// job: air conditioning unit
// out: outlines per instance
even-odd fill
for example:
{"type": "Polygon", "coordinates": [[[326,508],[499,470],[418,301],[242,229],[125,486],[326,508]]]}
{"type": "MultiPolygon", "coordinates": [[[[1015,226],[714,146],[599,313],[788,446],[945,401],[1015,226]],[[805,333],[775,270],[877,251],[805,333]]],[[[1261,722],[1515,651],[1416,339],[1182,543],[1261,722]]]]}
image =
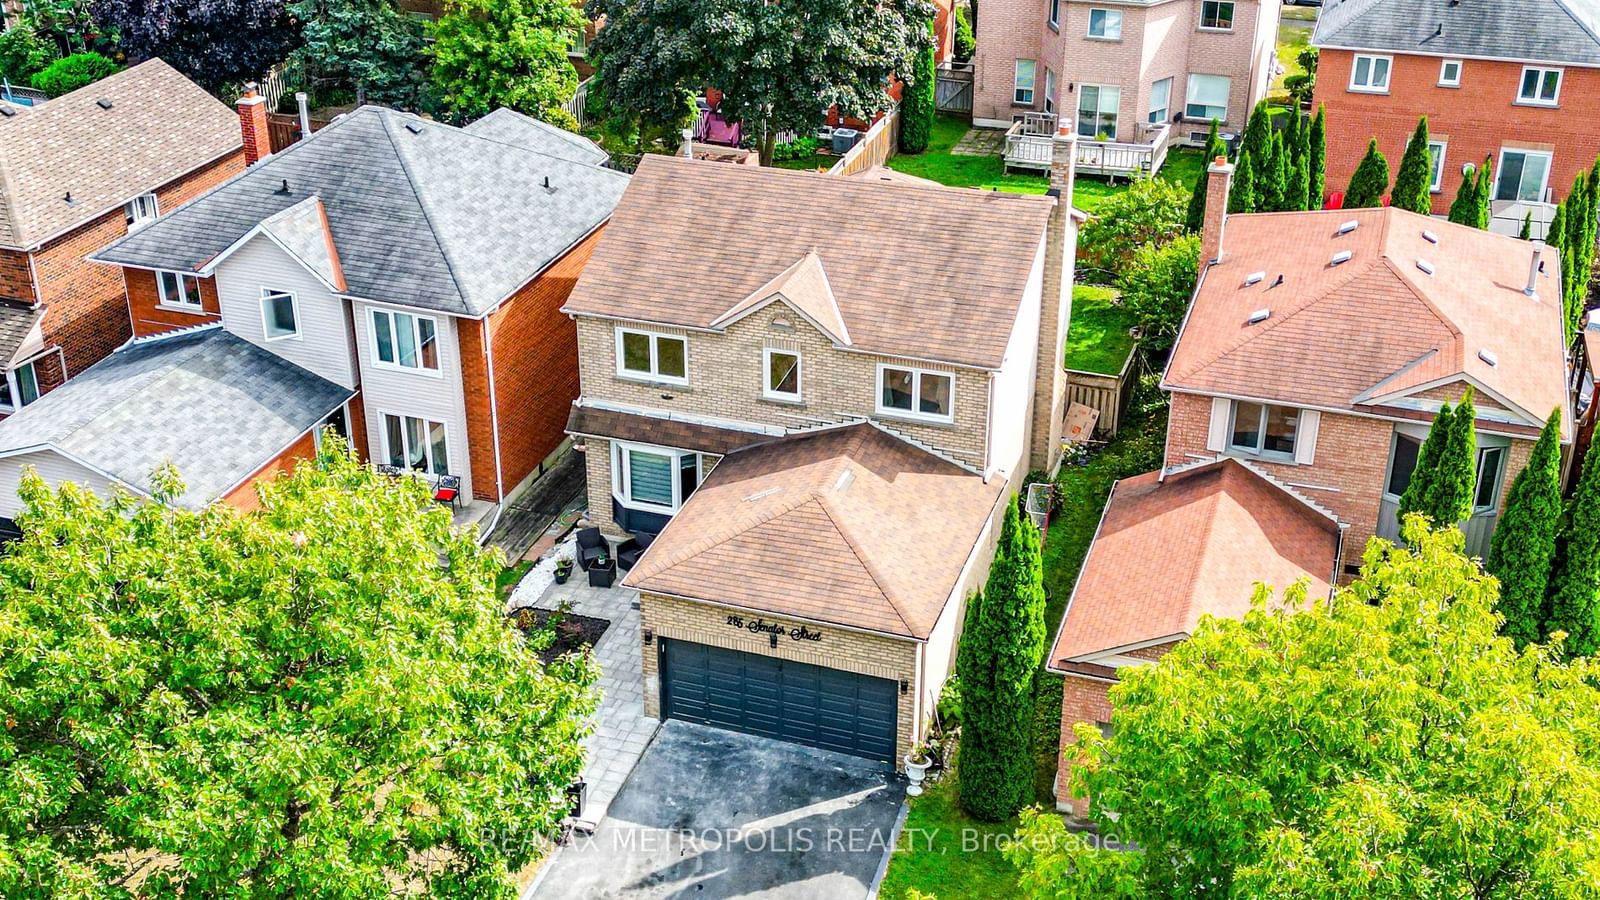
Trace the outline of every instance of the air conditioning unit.
{"type": "Polygon", "coordinates": [[[860,137],[859,130],[851,128],[835,128],[832,133],[832,149],[837,154],[843,154],[847,152],[856,144],[860,137]]]}

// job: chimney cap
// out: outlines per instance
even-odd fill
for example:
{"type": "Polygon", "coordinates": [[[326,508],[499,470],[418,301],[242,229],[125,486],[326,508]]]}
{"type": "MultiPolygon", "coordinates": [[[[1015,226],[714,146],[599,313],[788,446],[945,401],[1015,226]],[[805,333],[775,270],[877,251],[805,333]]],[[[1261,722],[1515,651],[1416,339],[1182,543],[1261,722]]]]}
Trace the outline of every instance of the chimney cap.
{"type": "Polygon", "coordinates": [[[253,97],[257,96],[258,90],[258,83],[254,81],[247,81],[244,86],[243,93],[245,97],[253,97]]]}

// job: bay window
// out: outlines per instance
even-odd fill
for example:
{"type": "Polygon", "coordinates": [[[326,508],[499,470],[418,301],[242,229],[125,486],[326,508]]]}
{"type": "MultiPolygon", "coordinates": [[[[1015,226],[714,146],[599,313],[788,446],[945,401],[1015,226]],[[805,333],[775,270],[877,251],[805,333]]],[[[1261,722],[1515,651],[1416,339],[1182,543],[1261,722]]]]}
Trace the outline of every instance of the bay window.
{"type": "Polygon", "coordinates": [[[438,372],[440,367],[437,322],[433,318],[395,311],[372,309],[371,313],[375,365],[381,367],[438,372]]]}
{"type": "Polygon", "coordinates": [[[699,485],[703,477],[703,456],[697,452],[622,442],[612,442],[612,488],[615,499],[626,506],[662,513],[675,513],[699,485]]]}
{"type": "Polygon", "coordinates": [[[954,378],[952,374],[902,366],[878,365],[878,413],[947,422],[953,421],[953,400],[954,378]]]}

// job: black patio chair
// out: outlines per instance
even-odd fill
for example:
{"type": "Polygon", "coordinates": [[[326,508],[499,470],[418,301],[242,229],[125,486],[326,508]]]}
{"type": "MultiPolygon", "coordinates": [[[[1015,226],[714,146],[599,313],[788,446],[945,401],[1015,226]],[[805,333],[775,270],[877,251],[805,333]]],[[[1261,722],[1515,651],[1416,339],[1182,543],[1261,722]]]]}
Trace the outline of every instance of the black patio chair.
{"type": "Polygon", "coordinates": [[[645,532],[635,534],[617,547],[617,558],[619,567],[625,570],[631,570],[637,563],[656,537],[656,535],[645,532]]]}
{"type": "Polygon", "coordinates": [[[581,568],[587,571],[593,561],[609,558],[610,554],[609,544],[603,536],[598,528],[591,528],[580,529],[577,535],[578,561],[581,568]]]}
{"type": "Polygon", "coordinates": [[[461,492],[461,477],[457,475],[440,475],[435,484],[433,499],[437,502],[455,508],[460,507],[462,501],[461,492]]]}

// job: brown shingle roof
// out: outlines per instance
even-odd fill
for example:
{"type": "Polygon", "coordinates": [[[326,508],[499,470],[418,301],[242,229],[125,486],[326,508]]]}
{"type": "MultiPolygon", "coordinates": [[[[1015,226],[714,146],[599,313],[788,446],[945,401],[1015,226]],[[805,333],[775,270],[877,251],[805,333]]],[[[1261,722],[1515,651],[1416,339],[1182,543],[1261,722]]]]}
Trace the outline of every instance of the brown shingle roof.
{"type": "Polygon", "coordinates": [[[1155,471],[1117,482],[1080,574],[1049,660],[1054,664],[1089,661],[1106,651],[1192,633],[1202,615],[1236,617],[1248,611],[1256,582],[1283,588],[1304,575],[1310,578],[1309,596],[1326,595],[1339,557],[1339,526],[1328,516],[1316,510],[1280,486],[1232,458],[1170,472],[1163,483],[1155,471]]]}
{"type": "Polygon", "coordinates": [[[870,352],[926,358],[986,368],[999,368],[1054,201],[1049,198],[917,185],[648,155],[641,163],[608,227],[564,309],[569,312],[704,328],[811,251],[818,255],[854,347],[870,352]]]}
{"type": "Polygon", "coordinates": [[[1425,386],[1467,378],[1538,426],[1564,399],[1564,359],[1558,258],[1547,248],[1535,298],[1524,295],[1532,251],[1527,242],[1391,208],[1229,216],[1222,262],[1208,268],[1167,370],[1165,383],[1174,389],[1257,398],[1338,409],[1392,402],[1396,396],[1425,386]],[[1267,321],[1250,326],[1252,312],[1270,309],[1267,321]],[[1329,264],[1339,250],[1352,253],[1348,262],[1329,264]],[[1356,221],[1355,231],[1338,234],[1342,222],[1356,221]],[[1265,273],[1257,284],[1244,283],[1255,272],[1265,273]],[[1479,351],[1487,351],[1497,364],[1484,362],[1479,351]]]}
{"type": "Polygon", "coordinates": [[[569,415],[566,431],[571,434],[608,438],[721,455],[737,449],[773,439],[777,436],[664,417],[631,413],[575,403],[569,415]]]}
{"type": "Polygon", "coordinates": [[[28,249],[243,146],[236,113],[159,59],[153,59],[37,106],[27,114],[0,119],[0,245],[28,249]],[[102,99],[112,102],[109,110],[98,105],[102,99]],[[74,201],[69,205],[64,199],[69,192],[74,201]]]}
{"type": "Polygon", "coordinates": [[[659,536],[625,581],[631,587],[907,637],[926,638],[943,610],[1005,487],[999,478],[985,484],[982,478],[867,423],[794,435],[733,453],[723,459],[659,536]]]}

